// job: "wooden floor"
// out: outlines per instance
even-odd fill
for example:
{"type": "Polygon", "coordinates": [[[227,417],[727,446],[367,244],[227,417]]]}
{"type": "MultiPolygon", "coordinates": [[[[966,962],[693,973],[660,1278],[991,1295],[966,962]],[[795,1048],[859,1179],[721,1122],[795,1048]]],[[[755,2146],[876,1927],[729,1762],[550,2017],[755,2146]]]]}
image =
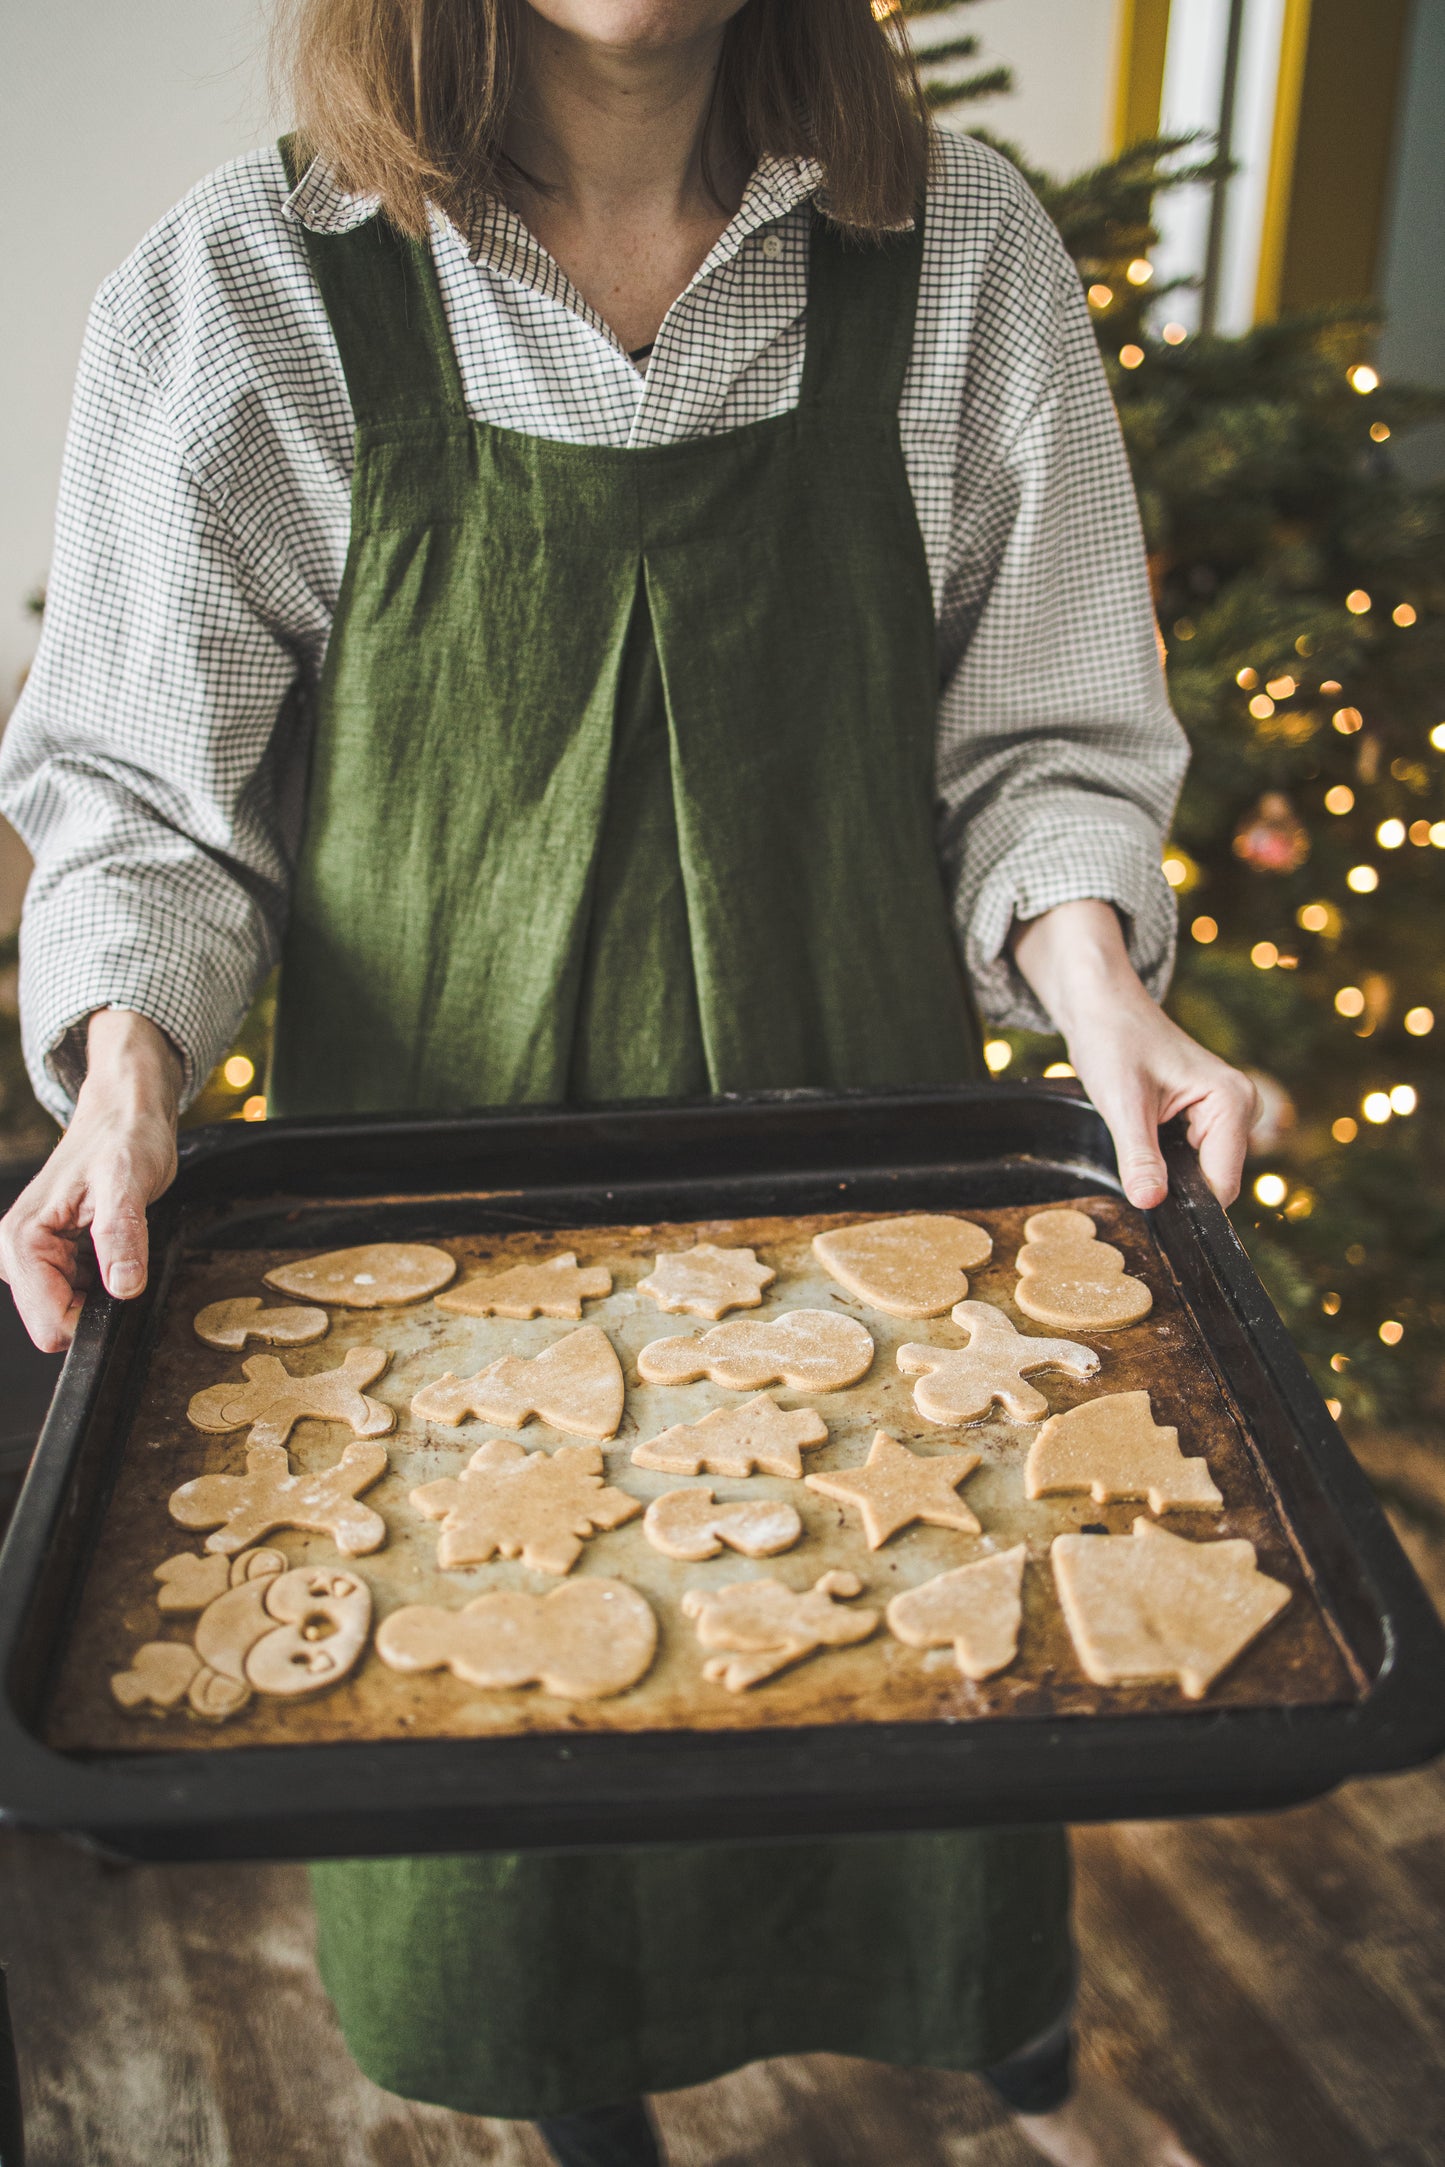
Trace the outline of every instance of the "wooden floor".
{"type": "MultiPolygon", "coordinates": [[[[1085,1968],[1080,2030],[1084,2058],[1121,2074],[1174,2118],[1211,2167],[1442,2167],[1445,2162],[1445,1767],[1353,1786],[1303,1811],[1247,1821],[1124,1825],[1078,1832],[1078,1923],[1085,1968]]],[[[350,2066],[313,1972],[305,1880],[293,1867],[113,1869],[48,1840],[0,1840],[0,1954],[8,1965],[26,2096],[31,2167],[540,2167],[548,2156],[530,2130],[412,2106],[374,2090],[350,2066]]],[[[1032,2155],[974,2081],[818,2057],[767,2064],[657,2103],[670,2167],[1024,2167],[1032,2155]]],[[[1403,1447],[1379,1455],[1407,1546],[1445,1607],[1445,1481],[1436,1455],[1403,1447]]]]}

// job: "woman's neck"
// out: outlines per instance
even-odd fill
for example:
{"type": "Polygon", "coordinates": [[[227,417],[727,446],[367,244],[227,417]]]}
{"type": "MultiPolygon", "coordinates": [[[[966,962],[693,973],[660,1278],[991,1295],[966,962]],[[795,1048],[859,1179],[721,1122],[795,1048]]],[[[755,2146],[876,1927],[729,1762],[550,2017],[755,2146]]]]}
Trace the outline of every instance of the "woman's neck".
{"type": "Polygon", "coordinates": [[[740,162],[707,138],[724,31],[712,28],[692,40],[649,47],[612,48],[584,41],[529,10],[526,70],[505,145],[517,173],[513,205],[628,351],[651,343],[668,308],[699,267],[736,208],[745,179],[740,162]]]}

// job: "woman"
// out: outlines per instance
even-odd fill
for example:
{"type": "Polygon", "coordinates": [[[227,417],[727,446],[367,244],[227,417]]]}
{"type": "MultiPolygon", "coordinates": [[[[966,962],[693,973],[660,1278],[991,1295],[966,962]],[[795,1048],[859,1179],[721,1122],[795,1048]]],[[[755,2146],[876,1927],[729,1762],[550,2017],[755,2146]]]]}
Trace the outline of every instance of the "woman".
{"type": "MultiPolygon", "coordinates": [[[[25,918],[23,1011],[35,1084],[68,1133],[2,1230],[3,1267],[37,1342],[63,1346],[83,1296],[82,1229],[115,1296],[145,1284],[145,1208],[173,1175],[175,1110],[204,1078],[270,963],[283,960],[272,1104],[276,1111],[363,1111],[956,1079],[981,1072],[972,988],[1001,1021],[1056,1025],[1114,1136],[1128,1196],[1147,1208],[1166,1191],[1156,1126],[1180,1112],[1220,1195],[1237,1190],[1253,1091],[1161,1016],[1173,918],[1158,859],[1183,760],[1161,680],[1130,482],[1076,276],[1043,214],[1009,167],[973,142],[931,140],[912,69],[856,0],[301,0],[289,47],[305,152],[256,153],[201,184],[100,292],[82,366],[44,640],[3,752],[3,803],[38,860],[25,918]]],[[[656,2160],[639,2094],[699,2081],[758,2056],[818,2048],[989,2073],[1045,2157],[1089,2167],[1178,2167],[1192,2156],[1146,2108],[1069,2068],[1067,1864],[1060,1831],[1015,1829],[893,1839],[329,1865],[315,1869],[323,1972],[362,2068],[391,2088],[477,2113],[539,2118],[560,2160],[656,2160]]]]}

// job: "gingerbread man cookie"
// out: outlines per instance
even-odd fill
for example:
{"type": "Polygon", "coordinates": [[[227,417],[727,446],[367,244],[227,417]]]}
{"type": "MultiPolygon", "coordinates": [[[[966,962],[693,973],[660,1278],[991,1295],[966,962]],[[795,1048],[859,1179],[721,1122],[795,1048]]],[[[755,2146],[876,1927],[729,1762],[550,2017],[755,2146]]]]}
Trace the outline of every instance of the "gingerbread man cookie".
{"type": "Polygon", "coordinates": [[[900,1347],[896,1358],[899,1371],[920,1378],[914,1389],[914,1404],[924,1419],[942,1425],[966,1424],[987,1415],[996,1401],[1014,1423],[1034,1422],[1048,1412],[1046,1398],[1023,1378],[1042,1370],[1060,1371],[1081,1381],[1094,1375],[1101,1366],[1094,1350],[1067,1340],[1023,1337],[1002,1310],[972,1299],[955,1305],[952,1320],[970,1335],[967,1347],[961,1351],[911,1342],[900,1347]]]}
{"type": "Polygon", "coordinates": [[[305,1376],[293,1376],[277,1356],[252,1356],[241,1364],[247,1382],[215,1385],[195,1395],[189,1403],[188,1418],[199,1430],[219,1434],[249,1425],[248,1445],[283,1447],[297,1422],[308,1419],[347,1423],[359,1439],[389,1434],[396,1422],[396,1411],[362,1392],[385,1369],[389,1356],[377,1348],[351,1348],[339,1367],[305,1376]]]}
{"type": "Polygon", "coordinates": [[[190,1529],[214,1528],[205,1545],[209,1552],[239,1552],[276,1529],[289,1527],[328,1535],[345,1555],[359,1556],[378,1549],[386,1539],[386,1524],[379,1514],[358,1501],[358,1494],[385,1475],[390,1464],[385,1444],[352,1441],[334,1466],[320,1472],[293,1474],[285,1448],[278,1445],[250,1445],[245,1475],[207,1474],[184,1483],[170,1496],[169,1509],[176,1522],[190,1529]]]}

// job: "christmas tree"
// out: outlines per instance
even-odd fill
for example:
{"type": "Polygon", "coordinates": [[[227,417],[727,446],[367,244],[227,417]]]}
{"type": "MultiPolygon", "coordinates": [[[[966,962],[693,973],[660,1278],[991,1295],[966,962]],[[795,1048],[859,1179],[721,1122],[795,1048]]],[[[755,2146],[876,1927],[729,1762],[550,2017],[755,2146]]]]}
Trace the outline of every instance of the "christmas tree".
{"type": "MultiPolygon", "coordinates": [[[[1445,1017],[1445,956],[1435,923],[1445,879],[1445,491],[1410,486],[1391,451],[1401,431],[1445,414],[1445,397],[1381,383],[1370,359],[1378,324],[1357,309],[1263,323],[1241,338],[1192,336],[1171,319],[1149,258],[1158,189],[1199,175],[1198,147],[1157,141],[1063,185],[1019,163],[1058,225],[1084,281],[1138,484],[1174,702],[1194,752],[1164,870],[1181,898],[1181,952],[1169,1009],[1191,1034],[1256,1077],[1264,1106],[1236,1225],[1323,1389],[1347,1417],[1401,1420],[1429,1405],[1438,1392],[1445,1311],[1445,1156],[1435,1124],[1445,1017]]],[[[976,42],[951,36],[938,46],[918,40],[932,103],[948,114],[1000,85],[995,74],[956,79],[976,42]]],[[[996,1072],[1033,1073],[1058,1063],[1059,1043],[1011,1033],[989,1049],[996,1072]]],[[[908,15],[933,14],[932,0],[906,0],[908,15]]]]}

